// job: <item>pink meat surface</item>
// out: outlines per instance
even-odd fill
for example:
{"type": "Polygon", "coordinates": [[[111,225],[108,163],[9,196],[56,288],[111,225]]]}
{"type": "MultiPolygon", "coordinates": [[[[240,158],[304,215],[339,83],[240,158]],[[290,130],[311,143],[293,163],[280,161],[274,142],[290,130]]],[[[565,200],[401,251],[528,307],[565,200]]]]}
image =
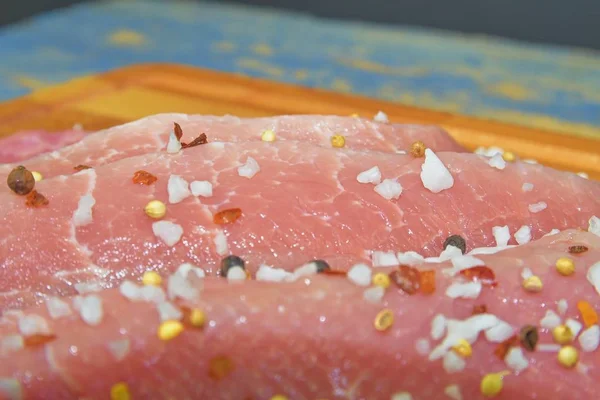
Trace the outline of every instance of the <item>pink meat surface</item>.
{"type": "Polygon", "coordinates": [[[438,153],[453,176],[454,187],[436,194],[424,187],[420,175],[423,159],[405,155],[336,149],[289,141],[258,143],[211,143],[187,149],[177,154],[153,153],[129,158],[75,174],[41,181],[35,187],[50,200],[50,206],[34,209],[26,207],[23,198],[12,193],[0,193],[1,220],[4,237],[0,249],[0,309],[19,307],[39,301],[46,295],[74,294],[76,283],[94,283],[104,287],[112,287],[127,276],[136,276],[148,268],[168,273],[186,261],[203,267],[213,275],[223,255],[232,253],[243,257],[252,272],[261,264],[273,265],[290,270],[314,258],[322,258],[339,269],[346,269],[357,261],[369,261],[368,251],[417,251],[426,256],[439,256],[446,236],[459,234],[466,238],[469,248],[494,245],[492,227],[507,225],[513,233],[526,224],[534,240],[554,228],[587,227],[588,220],[600,210],[600,185],[571,174],[522,163],[509,163],[503,171],[493,168],[480,156],[464,153],[438,153]],[[153,221],[143,213],[144,206],[152,199],[160,199],[168,205],[164,220],[180,226],[183,232],[174,245],[154,235],[153,221]],[[188,181],[211,181],[214,189],[212,197],[188,197],[175,204],[169,204],[168,182],[174,174],[188,181]],[[395,179],[404,187],[399,199],[388,200],[374,191],[374,185],[358,183],[357,174],[377,165],[384,179],[395,179]],[[240,207],[244,215],[232,225],[216,225],[212,216],[221,210],[240,207]],[[131,183],[134,172],[142,169],[154,174],[159,180],[149,187],[131,183]],[[250,157],[256,160],[261,170],[252,178],[239,176],[238,169],[250,157]],[[530,212],[529,205],[545,201],[547,208],[539,212],[530,212]],[[79,225],[75,216],[91,210],[91,217],[79,225]],[[523,192],[522,187],[525,182],[534,184],[532,192],[523,192]],[[94,200],[93,206],[78,206],[94,200]]]}
{"type": "MultiPolygon", "coordinates": [[[[0,164],[5,163],[14,163],[29,159],[33,157],[59,149],[77,142],[87,135],[82,129],[73,129],[61,132],[48,132],[43,130],[25,131],[20,132],[5,138],[0,139],[0,164]]],[[[6,168],[1,165],[0,168],[6,168]]]]}
{"type": "Polygon", "coordinates": [[[129,300],[113,288],[94,295],[104,310],[94,326],[84,322],[74,307],[82,300],[65,298],[71,314],[52,319],[43,305],[6,315],[0,325],[0,393],[9,399],[109,399],[113,385],[120,383],[133,398],[198,399],[268,399],[277,394],[293,399],[396,399],[393,394],[405,393],[401,399],[484,399],[479,386],[485,374],[506,371],[502,389],[493,399],[545,399],[568,400],[597,398],[600,373],[597,350],[584,337],[596,338],[597,325],[585,326],[576,304],[583,300],[600,311],[600,297],[585,275],[600,268],[600,238],[590,233],[571,230],[495,254],[476,256],[495,273],[497,287],[484,285],[476,298],[449,298],[447,289],[464,278],[443,272],[454,268],[450,262],[420,266],[436,270],[436,292],[408,295],[392,283],[380,300],[365,300],[365,290],[344,277],[310,276],[293,283],[271,283],[252,281],[229,283],[222,278],[207,277],[203,281],[188,277],[188,283],[199,291],[188,300],[170,299],[171,304],[204,310],[207,317],[203,329],[188,327],[169,341],[158,340],[157,331],[160,321],[155,302],[129,300]],[[569,321],[570,326],[582,325],[571,345],[580,351],[578,365],[568,370],[557,362],[557,347],[548,327],[569,321]],[[16,323],[34,315],[44,319],[55,339],[43,345],[22,345],[16,323]],[[524,350],[517,341],[503,359],[493,354],[501,341],[519,332],[527,324],[538,328],[539,336],[535,351],[524,350]],[[545,283],[542,292],[526,292],[521,286],[525,266],[545,283]],[[576,265],[574,276],[561,276],[553,266],[557,259],[566,256],[573,258],[576,265]],[[393,313],[393,323],[387,330],[379,331],[373,326],[377,314],[386,308],[393,313]],[[472,356],[463,359],[450,349],[462,337],[472,344],[472,356]],[[577,256],[566,252],[571,245],[586,245],[590,250],[577,256]],[[486,305],[488,313],[472,316],[474,306],[486,305]],[[546,313],[553,312],[558,320],[550,324],[546,313]],[[218,375],[215,365],[228,365],[218,375]]]}
{"type": "MultiPolygon", "coordinates": [[[[174,114],[159,114],[120,126],[97,132],[74,144],[51,153],[28,160],[24,164],[31,170],[38,171],[47,177],[73,173],[76,165],[98,166],[132,156],[163,150],[173,129],[173,122],[181,124],[184,135],[182,141],[189,142],[202,133],[206,133],[209,141],[260,141],[262,132],[269,129],[275,131],[278,140],[295,140],[330,147],[330,138],[335,134],[343,134],[346,138],[346,147],[353,149],[361,149],[387,152],[406,151],[414,141],[420,140],[436,151],[466,151],[441,129],[431,126],[390,124],[378,123],[368,120],[349,117],[325,116],[286,116],[270,118],[260,118],[242,119],[235,117],[218,117],[198,115],[174,114]]],[[[0,179],[4,180],[15,164],[0,165],[0,179]]]]}

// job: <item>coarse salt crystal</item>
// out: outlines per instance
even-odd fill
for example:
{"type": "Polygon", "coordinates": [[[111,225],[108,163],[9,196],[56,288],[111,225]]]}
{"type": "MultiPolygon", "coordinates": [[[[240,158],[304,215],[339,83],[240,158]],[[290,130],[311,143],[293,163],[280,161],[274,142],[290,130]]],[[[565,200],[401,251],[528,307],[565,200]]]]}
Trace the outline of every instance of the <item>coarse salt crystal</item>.
{"type": "Polygon", "coordinates": [[[398,252],[397,255],[398,262],[402,265],[406,265],[413,266],[421,264],[424,262],[424,257],[418,253],[413,251],[403,252],[398,252]]]}
{"type": "Polygon", "coordinates": [[[476,298],[480,295],[482,288],[482,283],[478,281],[476,282],[465,282],[467,283],[458,282],[452,283],[446,290],[446,295],[451,298],[467,298],[472,299],[476,298]]]}
{"type": "Polygon", "coordinates": [[[534,186],[532,183],[523,183],[522,187],[522,191],[525,192],[529,192],[533,190],[534,186]]]}
{"type": "Polygon", "coordinates": [[[450,172],[447,168],[431,149],[425,149],[425,160],[421,167],[420,177],[424,187],[434,193],[438,193],[444,190],[451,188],[454,184],[454,180],[450,172]]]}
{"type": "Polygon", "coordinates": [[[600,218],[596,217],[597,216],[593,216],[589,219],[588,226],[588,232],[592,233],[596,235],[600,236],[600,218]]]}
{"type": "Polygon", "coordinates": [[[497,154],[493,156],[487,161],[490,166],[495,168],[501,170],[505,169],[506,163],[502,156],[503,155],[497,154]]]}
{"type": "Polygon", "coordinates": [[[441,314],[437,314],[432,320],[431,327],[431,332],[430,332],[432,340],[440,340],[443,336],[446,330],[446,320],[445,316],[441,314]]]}
{"type": "Polygon", "coordinates": [[[152,285],[145,285],[139,288],[139,300],[144,301],[156,303],[160,303],[166,299],[166,295],[162,288],[158,286],[152,285]]]}
{"type": "Polygon", "coordinates": [[[246,163],[238,168],[238,175],[242,177],[251,178],[257,174],[260,170],[260,166],[259,165],[255,159],[251,157],[248,157],[246,163]]]}
{"type": "Polygon", "coordinates": [[[169,276],[167,284],[167,295],[170,300],[175,300],[176,298],[180,298],[192,301],[198,298],[199,294],[199,289],[191,285],[189,281],[181,274],[176,273],[169,276]]]}
{"type": "Polygon", "coordinates": [[[229,251],[228,246],[227,237],[226,237],[224,232],[220,230],[214,235],[213,241],[215,245],[216,251],[218,255],[223,256],[227,255],[229,251]]]}
{"type": "Polygon", "coordinates": [[[427,355],[430,351],[430,344],[428,339],[424,338],[419,338],[415,343],[415,348],[418,354],[423,355],[421,356],[427,355]]]}
{"type": "Polygon", "coordinates": [[[398,392],[400,393],[396,393],[391,396],[391,400],[413,400],[413,398],[410,393],[406,392],[398,392]]]}
{"type": "Polygon", "coordinates": [[[504,149],[494,146],[488,147],[490,148],[480,147],[476,148],[475,153],[481,155],[488,157],[492,157],[498,154],[500,155],[504,154],[504,149]]]}
{"type": "Polygon", "coordinates": [[[92,209],[96,202],[94,197],[90,193],[85,195],[81,196],[78,203],[78,207],[75,211],[73,215],[73,222],[76,227],[86,225],[92,222],[92,209]]]}
{"type": "Polygon", "coordinates": [[[183,313],[170,302],[166,301],[157,304],[157,310],[159,314],[160,321],[163,322],[169,320],[179,320],[183,317],[183,313]]]}
{"type": "Polygon", "coordinates": [[[386,179],[374,187],[375,192],[381,196],[388,200],[394,199],[398,199],[402,193],[403,189],[400,183],[393,179],[386,179]]]}
{"type": "MultiPolygon", "coordinates": [[[[423,259],[427,263],[439,263],[450,260],[456,257],[459,257],[463,255],[461,250],[457,247],[452,245],[448,245],[441,253],[439,257],[430,257],[423,259]]],[[[453,269],[448,269],[445,271],[453,271],[453,269]]]]}
{"type": "Polygon", "coordinates": [[[545,352],[558,352],[561,348],[562,347],[558,344],[550,343],[552,344],[538,344],[536,347],[536,351],[545,352]]]}
{"type": "Polygon", "coordinates": [[[543,236],[545,237],[554,235],[560,233],[560,230],[555,228],[554,227],[551,231],[544,235],[543,236]]]}
{"type": "Polygon", "coordinates": [[[315,275],[318,271],[318,267],[316,263],[314,262],[310,262],[301,266],[293,271],[291,280],[295,280],[301,277],[315,275]]]}
{"type": "Polygon", "coordinates": [[[492,229],[492,233],[495,239],[496,245],[499,247],[507,246],[510,239],[510,232],[509,228],[506,224],[505,226],[494,226],[492,229]]]}
{"type": "Polygon", "coordinates": [[[374,116],[374,121],[380,123],[388,123],[389,121],[387,114],[381,111],[377,111],[379,112],[374,116]]]}
{"type": "Polygon", "coordinates": [[[583,331],[579,337],[578,340],[583,351],[586,352],[591,352],[596,350],[600,344],[600,327],[597,325],[593,325],[583,331]]]}
{"type": "Polygon", "coordinates": [[[193,181],[190,185],[191,192],[193,196],[211,197],[213,194],[213,186],[211,182],[207,181],[193,181]]]}
{"type": "Polygon", "coordinates": [[[20,335],[9,335],[0,339],[0,355],[2,355],[20,350],[24,348],[24,338],[20,335]]]}
{"type": "Polygon", "coordinates": [[[452,268],[447,268],[442,270],[442,273],[446,276],[453,276],[463,270],[471,268],[477,266],[482,266],[486,264],[481,259],[474,257],[470,255],[463,255],[462,252],[458,255],[451,257],[452,268]]]}
{"type": "Polygon", "coordinates": [[[450,351],[445,354],[443,360],[443,367],[446,372],[450,374],[459,372],[463,370],[466,365],[466,361],[461,357],[454,352],[450,351]]]}
{"type": "Polygon", "coordinates": [[[538,213],[542,211],[547,208],[547,203],[543,202],[541,202],[530,204],[529,203],[528,208],[531,213],[538,213]]]}
{"type": "Polygon", "coordinates": [[[505,356],[504,360],[507,366],[513,370],[518,373],[528,368],[529,364],[528,360],[525,357],[522,348],[518,347],[512,347],[505,356]]]}
{"type": "Polygon", "coordinates": [[[125,359],[128,354],[130,350],[130,341],[127,337],[123,339],[121,339],[108,342],[107,346],[110,352],[113,356],[115,360],[119,362],[125,359]]]}
{"type": "Polygon", "coordinates": [[[375,184],[379,184],[381,181],[381,177],[382,179],[381,173],[378,167],[376,166],[373,167],[358,174],[356,179],[360,183],[366,184],[368,183],[375,184]]]}
{"type": "Polygon", "coordinates": [[[529,226],[524,225],[515,232],[514,236],[518,244],[521,245],[528,243],[531,239],[532,238],[531,234],[531,230],[529,226]]]}
{"type": "Polygon", "coordinates": [[[88,295],[90,296],[83,297],[79,305],[79,312],[81,317],[84,322],[91,326],[97,326],[102,321],[103,315],[103,309],[102,302],[101,298],[96,295],[88,295]]]}
{"type": "Polygon", "coordinates": [[[120,293],[125,297],[130,300],[139,300],[140,298],[140,290],[141,288],[133,282],[128,280],[124,280],[119,287],[119,289],[120,293]]]}
{"type": "Polygon", "coordinates": [[[76,291],[80,294],[85,294],[99,292],[103,290],[104,289],[101,283],[97,282],[92,282],[86,283],[80,282],[73,285],[76,291]]]}
{"type": "Polygon", "coordinates": [[[30,314],[19,317],[18,322],[18,327],[21,334],[26,337],[35,335],[40,334],[44,335],[50,333],[50,329],[46,320],[42,317],[34,314],[30,314]]]}
{"type": "Polygon", "coordinates": [[[371,282],[371,278],[372,272],[370,267],[364,264],[357,264],[350,268],[347,274],[348,279],[357,285],[362,286],[369,286],[371,282]]]}
{"type": "Polygon", "coordinates": [[[182,146],[180,142],[177,138],[174,132],[172,131],[169,136],[169,140],[167,146],[167,153],[172,154],[178,153],[181,150],[182,146]]]}
{"type": "Polygon", "coordinates": [[[569,318],[565,321],[565,325],[569,328],[573,335],[573,337],[577,337],[579,333],[580,333],[583,326],[580,322],[571,318],[569,318]]]}
{"type": "Polygon", "coordinates": [[[533,273],[531,269],[527,267],[526,267],[522,270],[521,275],[522,279],[525,280],[533,276],[533,273]]]}
{"type": "Polygon", "coordinates": [[[463,320],[448,319],[446,326],[446,335],[444,339],[429,355],[428,360],[433,361],[439,359],[462,339],[467,340],[470,344],[474,343],[481,332],[498,324],[499,319],[495,316],[491,314],[478,314],[463,320]]]}
{"type": "Polygon", "coordinates": [[[178,268],[176,272],[184,277],[184,279],[187,279],[190,272],[192,272],[199,278],[204,278],[205,276],[205,271],[202,269],[190,263],[182,263],[178,268]]]}
{"type": "Polygon", "coordinates": [[[566,313],[568,309],[568,303],[566,299],[560,299],[557,304],[557,309],[559,314],[563,315],[566,314],[566,313]]]}
{"type": "Polygon", "coordinates": [[[72,314],[71,308],[68,303],[56,297],[48,297],[45,301],[50,317],[55,320],[59,318],[68,316],[72,314]]]}
{"type": "Polygon", "coordinates": [[[191,195],[188,182],[180,176],[176,175],[171,175],[169,178],[167,187],[169,199],[169,203],[176,204],[182,201],[191,195]]]}
{"type": "Polygon", "coordinates": [[[495,343],[500,343],[510,338],[514,333],[514,328],[509,324],[504,321],[499,321],[499,323],[493,327],[490,328],[485,331],[485,336],[488,341],[495,343]]]}
{"type": "Polygon", "coordinates": [[[587,179],[589,179],[589,175],[587,173],[583,172],[578,172],[577,175],[582,178],[587,179]]]}
{"type": "Polygon", "coordinates": [[[292,277],[293,274],[281,268],[274,268],[270,266],[265,265],[261,265],[256,273],[256,280],[262,281],[281,282],[292,277]]]}
{"type": "Polygon", "coordinates": [[[373,267],[390,267],[399,265],[399,263],[395,253],[394,252],[390,252],[374,251],[372,254],[372,261],[373,267]]]}
{"type": "Polygon", "coordinates": [[[593,285],[599,295],[600,293],[600,261],[592,265],[588,270],[586,276],[587,280],[593,285]]]}
{"type": "Polygon", "coordinates": [[[21,384],[17,379],[11,378],[6,378],[0,377],[0,394],[4,395],[9,400],[21,400],[24,398],[22,389],[21,384]]]}
{"type": "Polygon", "coordinates": [[[245,270],[242,268],[238,266],[234,266],[227,271],[227,277],[228,281],[241,281],[246,280],[247,276],[245,270]]]}
{"type": "Polygon", "coordinates": [[[461,393],[460,388],[457,384],[452,384],[445,387],[444,392],[451,400],[463,400],[463,397],[461,393]]]}
{"type": "Polygon", "coordinates": [[[558,314],[551,310],[547,310],[545,315],[540,321],[540,326],[543,328],[548,329],[552,329],[561,324],[561,319],[558,314]]]}
{"type": "Polygon", "coordinates": [[[175,245],[181,238],[183,234],[183,230],[182,226],[169,221],[162,220],[152,223],[152,229],[155,236],[164,242],[167,246],[171,247],[175,245]]]}
{"type": "Polygon", "coordinates": [[[385,293],[385,289],[383,287],[379,286],[375,286],[364,290],[363,294],[363,298],[367,301],[371,303],[376,304],[380,303],[385,293]]]}

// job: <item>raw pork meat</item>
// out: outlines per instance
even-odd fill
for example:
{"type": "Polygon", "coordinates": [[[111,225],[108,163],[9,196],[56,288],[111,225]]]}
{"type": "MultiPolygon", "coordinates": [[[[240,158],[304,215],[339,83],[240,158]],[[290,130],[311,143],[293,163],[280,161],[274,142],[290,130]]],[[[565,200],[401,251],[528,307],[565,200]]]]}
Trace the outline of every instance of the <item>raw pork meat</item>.
{"type": "Polygon", "coordinates": [[[31,131],[22,131],[8,137],[0,139],[0,164],[5,163],[14,163],[31,158],[38,155],[60,149],[81,140],[86,134],[82,129],[73,129],[61,132],[49,132],[41,130],[31,131]]]}
{"type": "MultiPolygon", "coordinates": [[[[569,231],[489,256],[478,257],[495,275],[496,286],[480,285],[476,298],[451,299],[446,293],[450,286],[463,282],[460,274],[449,276],[442,271],[455,269],[450,262],[418,268],[435,268],[435,293],[409,295],[394,284],[382,291],[383,297],[366,301],[365,292],[374,289],[357,286],[344,277],[315,275],[294,283],[270,283],[254,281],[231,283],[219,278],[187,279],[187,283],[200,292],[196,298],[170,301],[178,307],[201,310],[206,316],[203,329],[185,325],[180,335],[158,339],[159,307],[154,301],[131,301],[114,289],[97,294],[103,309],[98,325],[85,324],[73,304],[82,304],[82,299],[65,299],[72,314],[52,319],[44,305],[6,316],[0,328],[0,339],[4,344],[4,354],[0,356],[0,393],[12,393],[14,398],[104,399],[120,390],[133,398],[270,399],[277,395],[290,399],[485,399],[479,389],[486,374],[505,373],[501,387],[493,399],[555,399],[568,400],[596,398],[599,376],[597,347],[600,336],[596,319],[578,311],[585,306],[600,310],[600,297],[585,275],[600,268],[600,237],[585,232],[569,231]],[[556,358],[560,345],[555,344],[550,326],[565,323],[573,328],[572,344],[579,353],[579,363],[573,368],[562,367],[556,358]],[[23,345],[17,325],[34,317],[55,337],[44,345],[23,345]],[[559,257],[574,257],[577,268],[573,276],[564,277],[551,267],[559,257]],[[542,292],[526,292],[522,287],[524,267],[544,281],[542,292]],[[374,326],[375,317],[386,309],[392,313],[393,321],[374,326]],[[572,245],[586,245],[589,251],[574,256],[566,251],[572,245]],[[520,342],[520,331],[531,333],[520,342]],[[450,348],[461,343],[463,352],[450,348]]],[[[386,275],[397,268],[377,269],[386,275]]]]}

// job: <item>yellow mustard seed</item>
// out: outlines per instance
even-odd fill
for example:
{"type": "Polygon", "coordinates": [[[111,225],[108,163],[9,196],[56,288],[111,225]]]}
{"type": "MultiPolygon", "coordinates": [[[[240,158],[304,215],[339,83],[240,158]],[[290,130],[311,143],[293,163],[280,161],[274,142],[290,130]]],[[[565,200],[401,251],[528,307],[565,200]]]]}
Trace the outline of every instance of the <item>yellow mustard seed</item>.
{"type": "Polygon", "coordinates": [[[390,285],[391,281],[388,275],[389,274],[381,273],[377,273],[373,276],[372,281],[373,285],[381,287],[385,289],[387,289],[390,285]]]}
{"type": "Polygon", "coordinates": [[[162,283],[162,278],[157,272],[153,271],[145,271],[142,277],[142,283],[145,285],[160,286],[162,283]]]}
{"type": "Polygon", "coordinates": [[[145,213],[150,217],[154,219],[159,219],[165,216],[166,212],[166,204],[161,201],[157,200],[153,200],[148,203],[147,204],[144,209],[145,213]]]}
{"type": "Polygon", "coordinates": [[[572,259],[571,259],[567,257],[562,257],[557,260],[555,265],[557,270],[561,275],[566,276],[572,275],[575,271],[575,265],[572,259]]]}
{"type": "Polygon", "coordinates": [[[468,341],[464,339],[460,339],[456,345],[452,348],[457,354],[464,358],[470,357],[472,354],[472,347],[471,345],[468,341]]]}
{"type": "Polygon", "coordinates": [[[202,327],[206,321],[206,317],[205,312],[199,309],[192,309],[189,316],[189,321],[192,326],[197,327],[202,327]]]}
{"type": "Polygon", "coordinates": [[[559,325],[553,329],[552,330],[552,338],[553,336],[555,342],[559,344],[565,344],[570,343],[573,339],[573,333],[570,328],[566,325],[559,325]]]}
{"type": "Polygon", "coordinates": [[[508,162],[512,162],[516,160],[516,156],[513,152],[507,151],[502,154],[502,158],[506,161],[508,162]]]}
{"type": "Polygon", "coordinates": [[[333,147],[338,148],[343,148],[345,145],[345,137],[341,135],[337,134],[339,135],[333,135],[331,138],[331,143],[333,147]]]}
{"type": "Polygon", "coordinates": [[[480,387],[481,392],[484,396],[489,397],[494,397],[498,395],[501,391],[503,387],[503,377],[509,374],[508,370],[498,373],[491,373],[484,376],[481,382],[480,387]]]}
{"type": "Polygon", "coordinates": [[[161,323],[158,329],[158,336],[161,340],[166,341],[173,339],[179,335],[184,330],[184,326],[180,321],[172,320],[168,320],[161,323]]]}
{"type": "Polygon", "coordinates": [[[577,364],[579,356],[577,349],[572,346],[568,345],[562,347],[559,351],[557,357],[560,364],[566,368],[572,368],[577,364]]]}
{"type": "Polygon", "coordinates": [[[413,157],[419,158],[424,156],[426,148],[425,144],[421,141],[417,141],[411,144],[410,153],[413,157]]]}
{"type": "Polygon", "coordinates": [[[261,140],[265,142],[274,142],[276,139],[276,135],[274,131],[270,130],[266,130],[262,133],[261,138],[261,140]]]}
{"type": "Polygon", "coordinates": [[[111,388],[110,395],[110,399],[113,400],[130,400],[131,398],[130,392],[127,384],[123,382],[121,382],[114,384],[111,388]]]}
{"type": "Polygon", "coordinates": [[[35,171],[31,171],[32,176],[33,175],[35,182],[39,182],[39,181],[43,180],[43,175],[39,172],[35,171]]]}
{"type": "Polygon", "coordinates": [[[539,292],[543,289],[543,284],[540,278],[539,277],[534,275],[534,276],[529,277],[523,281],[522,285],[524,289],[530,292],[539,292]]]}
{"type": "Polygon", "coordinates": [[[384,331],[388,329],[392,326],[394,321],[394,317],[393,312],[389,309],[384,309],[378,313],[374,321],[375,328],[379,331],[384,331]]]}

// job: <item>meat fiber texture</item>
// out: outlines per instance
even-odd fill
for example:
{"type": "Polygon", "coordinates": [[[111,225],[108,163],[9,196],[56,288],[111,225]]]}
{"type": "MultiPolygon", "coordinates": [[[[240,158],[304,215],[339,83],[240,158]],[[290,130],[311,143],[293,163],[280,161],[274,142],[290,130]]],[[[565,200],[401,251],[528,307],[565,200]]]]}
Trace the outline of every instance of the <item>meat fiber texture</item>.
{"type": "Polygon", "coordinates": [[[82,129],[74,128],[74,129],[58,132],[50,132],[43,130],[36,130],[22,131],[0,140],[0,164],[5,163],[13,163],[29,159],[42,154],[57,150],[77,142],[87,135],[82,129]]]}
{"type": "Polygon", "coordinates": [[[497,399],[590,399],[598,389],[597,321],[587,324],[577,306],[582,301],[598,311],[600,279],[599,246],[600,185],[574,175],[516,161],[495,169],[484,156],[445,150],[460,150],[442,131],[390,125],[339,117],[299,117],[296,130],[293,117],[254,120],[218,119],[221,128],[191,130],[183,122],[184,142],[204,131],[210,143],[168,154],[164,138],[154,140],[154,148],[137,148],[124,132],[156,138],[169,133],[170,125],[188,117],[169,115],[154,130],[153,117],[104,132],[122,139],[125,149],[106,147],[86,163],[95,167],[72,174],[72,166],[82,163],[88,140],[98,144],[101,134],[94,134],[51,157],[22,163],[51,177],[36,183],[36,189],[50,200],[46,207],[27,208],[23,198],[6,189],[0,192],[3,234],[0,244],[0,398],[109,398],[113,391],[126,391],[134,398],[270,398],[280,393],[290,399],[339,398],[372,399],[481,399],[480,380],[488,373],[505,372],[497,399]],[[434,272],[434,293],[410,293],[400,279],[386,286],[371,278],[378,272],[389,274],[408,262],[417,273],[434,272]],[[557,318],[577,330],[573,343],[580,352],[579,364],[569,370],[559,364],[550,326],[557,318]],[[531,352],[513,343],[505,358],[493,355],[498,346],[525,325],[538,326],[540,348],[531,352]],[[230,253],[243,257],[252,280],[236,281],[216,276],[221,259],[230,253]],[[163,220],[171,234],[165,234],[142,209],[152,199],[162,200],[168,207],[163,220]],[[460,273],[461,269],[484,266],[496,277],[494,286],[460,273]],[[445,239],[455,233],[465,238],[469,255],[443,248],[445,239]],[[228,225],[215,224],[214,214],[232,208],[242,209],[242,217],[228,225]],[[431,147],[426,160],[401,153],[416,139],[431,147]],[[184,331],[170,339],[156,334],[164,321],[182,325],[184,331]],[[559,257],[569,257],[576,265],[574,275],[562,276],[554,266],[559,257]],[[163,275],[161,286],[139,286],[143,272],[151,270],[163,275]],[[192,195],[186,185],[195,181],[211,182],[212,194],[192,195]],[[464,359],[451,349],[461,338],[471,342],[473,355],[464,359]],[[195,308],[207,315],[202,328],[189,326],[186,315],[195,308]],[[149,186],[132,183],[132,177],[140,169],[159,178],[149,186]],[[384,309],[393,315],[393,323],[384,329],[374,327],[375,316],[384,309]],[[443,184],[430,185],[421,173],[433,162],[443,184]],[[316,274],[310,260],[324,259],[337,274],[316,274]],[[534,274],[544,283],[540,291],[525,291],[522,281],[534,274]],[[363,184],[358,176],[376,166],[382,178],[363,184]],[[346,136],[346,148],[332,148],[329,137],[340,132],[346,136]],[[273,129],[278,140],[264,143],[259,137],[264,129],[273,129]],[[364,139],[389,128],[389,139],[364,139]],[[568,253],[573,245],[586,246],[581,254],[568,253]],[[472,316],[483,305],[488,311],[472,316]],[[556,318],[545,318],[551,309],[556,318]]]}

